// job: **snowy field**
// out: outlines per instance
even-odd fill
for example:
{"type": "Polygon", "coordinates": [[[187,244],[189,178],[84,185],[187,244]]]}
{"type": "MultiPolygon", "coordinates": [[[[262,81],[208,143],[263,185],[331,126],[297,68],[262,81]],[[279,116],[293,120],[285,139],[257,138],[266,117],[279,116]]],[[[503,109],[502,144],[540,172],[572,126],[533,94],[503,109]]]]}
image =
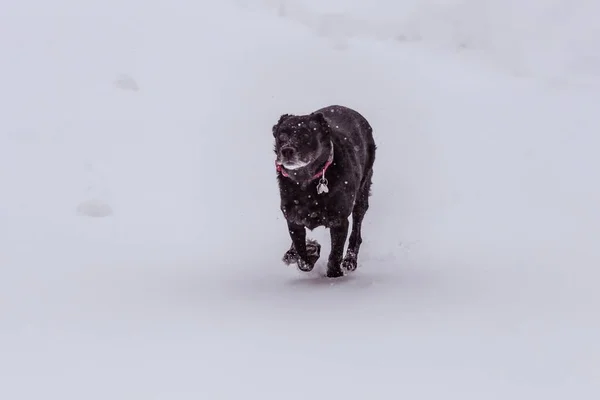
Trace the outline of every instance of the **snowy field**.
{"type": "MultiPolygon", "coordinates": [[[[600,185],[600,24],[600,5],[595,0],[468,1],[217,0],[123,1],[27,0],[0,4],[0,400],[265,399],[451,399],[472,400],[600,399],[600,185]],[[290,242],[280,210],[273,161],[271,127],[282,113],[305,113],[329,104],[344,104],[364,113],[373,126],[378,149],[370,209],[365,218],[359,270],[345,278],[330,280],[299,272],[280,261],[290,242]]],[[[310,234],[325,246],[318,268],[322,271],[329,249],[327,230],[310,234]]]]}

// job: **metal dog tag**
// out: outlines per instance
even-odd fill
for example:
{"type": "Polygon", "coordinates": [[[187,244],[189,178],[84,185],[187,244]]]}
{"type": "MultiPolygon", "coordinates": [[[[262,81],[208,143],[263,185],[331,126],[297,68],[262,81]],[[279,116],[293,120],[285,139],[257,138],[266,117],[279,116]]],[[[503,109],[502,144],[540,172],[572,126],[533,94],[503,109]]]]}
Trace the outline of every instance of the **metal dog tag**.
{"type": "Polygon", "coordinates": [[[328,193],[329,191],[327,184],[329,182],[325,179],[321,179],[317,187],[317,194],[328,193]]]}

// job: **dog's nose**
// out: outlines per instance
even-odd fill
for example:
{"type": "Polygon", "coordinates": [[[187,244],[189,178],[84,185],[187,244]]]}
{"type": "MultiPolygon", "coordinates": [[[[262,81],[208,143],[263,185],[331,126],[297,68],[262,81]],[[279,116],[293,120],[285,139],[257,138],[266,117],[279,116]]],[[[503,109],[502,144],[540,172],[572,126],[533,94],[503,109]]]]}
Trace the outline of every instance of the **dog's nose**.
{"type": "Polygon", "coordinates": [[[294,149],[290,147],[286,147],[281,150],[282,156],[285,158],[291,158],[294,154],[294,149]]]}

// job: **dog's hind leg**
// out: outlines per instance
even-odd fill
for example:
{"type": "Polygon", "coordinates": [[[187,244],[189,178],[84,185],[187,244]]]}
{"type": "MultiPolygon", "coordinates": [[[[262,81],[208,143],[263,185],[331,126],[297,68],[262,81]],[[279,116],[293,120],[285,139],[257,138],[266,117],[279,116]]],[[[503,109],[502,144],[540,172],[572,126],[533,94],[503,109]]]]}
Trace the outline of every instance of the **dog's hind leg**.
{"type": "Polygon", "coordinates": [[[356,270],[358,262],[358,256],[362,240],[361,230],[364,217],[369,207],[369,200],[371,181],[371,171],[369,174],[357,196],[357,197],[352,214],[352,229],[348,244],[348,248],[344,260],[342,264],[342,268],[348,271],[352,271],[356,270]]]}

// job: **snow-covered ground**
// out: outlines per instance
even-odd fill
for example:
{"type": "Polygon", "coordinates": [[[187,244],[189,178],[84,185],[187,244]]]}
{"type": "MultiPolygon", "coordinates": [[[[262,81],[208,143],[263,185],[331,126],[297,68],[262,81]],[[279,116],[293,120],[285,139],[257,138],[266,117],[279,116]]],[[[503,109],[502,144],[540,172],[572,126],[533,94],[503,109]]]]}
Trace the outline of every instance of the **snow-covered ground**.
{"type": "MultiPolygon", "coordinates": [[[[120,1],[30,0],[0,5],[0,399],[8,399],[354,399],[596,399],[600,397],[600,247],[599,171],[600,77],[598,7],[593,1],[442,1],[315,1],[120,1]],[[365,222],[359,271],[335,282],[286,267],[280,259],[290,242],[278,206],[270,129],[282,112],[304,113],[334,102],[356,108],[371,121],[379,147],[371,203],[365,222]]],[[[326,230],[312,233],[329,251],[326,230]]]]}

